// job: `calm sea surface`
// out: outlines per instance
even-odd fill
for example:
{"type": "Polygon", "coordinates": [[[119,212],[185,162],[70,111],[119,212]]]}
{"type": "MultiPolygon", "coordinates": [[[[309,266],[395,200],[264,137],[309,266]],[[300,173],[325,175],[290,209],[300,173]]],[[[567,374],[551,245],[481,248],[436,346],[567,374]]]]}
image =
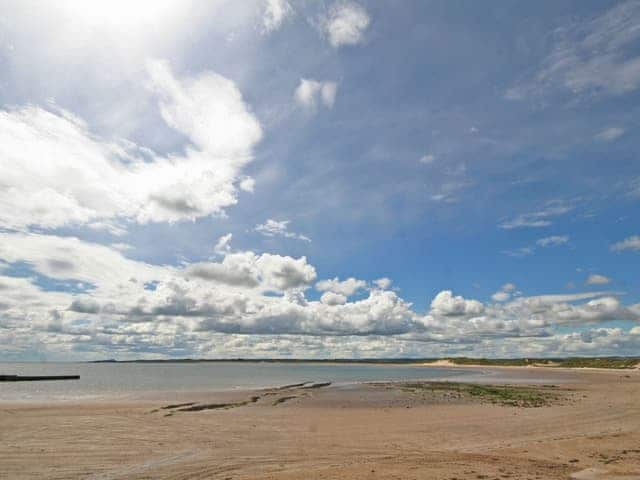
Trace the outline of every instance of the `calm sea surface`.
{"type": "Polygon", "coordinates": [[[0,382],[0,401],[22,401],[92,399],[123,397],[148,393],[173,393],[234,390],[279,386],[293,383],[330,381],[336,384],[388,380],[433,380],[474,376],[469,372],[458,369],[419,367],[403,365],[326,364],[302,363],[297,364],[283,363],[244,363],[223,362],[219,363],[162,363],[158,364],[114,363],[0,363],[0,374],[35,375],[81,375],[81,380],[26,382],[0,382]]]}

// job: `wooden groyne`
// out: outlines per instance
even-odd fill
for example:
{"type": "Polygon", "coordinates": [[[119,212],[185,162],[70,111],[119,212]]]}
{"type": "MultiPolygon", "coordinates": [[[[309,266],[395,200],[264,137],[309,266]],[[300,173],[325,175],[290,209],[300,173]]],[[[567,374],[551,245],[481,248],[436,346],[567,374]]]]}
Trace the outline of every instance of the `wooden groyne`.
{"type": "Polygon", "coordinates": [[[70,375],[48,376],[30,376],[8,375],[0,375],[0,382],[6,382],[29,381],[42,381],[65,380],[76,380],[80,379],[80,375],[70,375]]]}

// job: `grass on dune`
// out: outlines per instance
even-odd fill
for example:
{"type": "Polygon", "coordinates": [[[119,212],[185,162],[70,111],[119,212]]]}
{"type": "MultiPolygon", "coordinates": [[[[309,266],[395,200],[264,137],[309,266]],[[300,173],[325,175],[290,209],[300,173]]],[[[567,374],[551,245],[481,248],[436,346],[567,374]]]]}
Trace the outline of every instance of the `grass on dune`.
{"type": "Polygon", "coordinates": [[[626,357],[583,357],[561,358],[546,358],[542,359],[530,358],[498,359],[455,357],[446,359],[457,365],[475,365],[498,366],[528,366],[539,365],[553,367],[578,368],[600,368],[619,369],[634,368],[640,364],[640,358],[626,357]]]}

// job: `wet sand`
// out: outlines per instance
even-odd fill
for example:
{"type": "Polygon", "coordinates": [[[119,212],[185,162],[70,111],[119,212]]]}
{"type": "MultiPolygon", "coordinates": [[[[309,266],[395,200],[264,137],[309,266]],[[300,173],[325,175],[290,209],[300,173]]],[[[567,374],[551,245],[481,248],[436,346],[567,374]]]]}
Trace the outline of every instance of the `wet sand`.
{"type": "Polygon", "coordinates": [[[203,393],[140,398],[126,401],[91,401],[44,404],[0,402],[0,478],[17,479],[339,479],[640,479],[640,370],[607,371],[509,367],[505,369],[484,368],[486,382],[529,382],[554,395],[542,407],[513,406],[456,392],[406,388],[405,384],[293,387],[252,392],[203,393]]]}

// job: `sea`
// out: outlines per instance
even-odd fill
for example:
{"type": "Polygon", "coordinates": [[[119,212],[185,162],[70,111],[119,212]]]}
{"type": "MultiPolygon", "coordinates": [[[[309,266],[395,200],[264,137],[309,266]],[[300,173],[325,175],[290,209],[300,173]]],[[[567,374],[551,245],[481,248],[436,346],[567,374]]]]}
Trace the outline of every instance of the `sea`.
{"type": "Polygon", "coordinates": [[[130,398],[146,394],[205,392],[258,389],[307,382],[331,382],[335,385],[344,385],[364,382],[415,380],[457,380],[472,381],[483,375],[483,371],[475,370],[394,364],[326,363],[223,362],[173,363],[168,362],[156,363],[0,363],[0,375],[81,375],[79,380],[23,382],[0,382],[0,402],[33,401],[52,401],[130,398]]]}

